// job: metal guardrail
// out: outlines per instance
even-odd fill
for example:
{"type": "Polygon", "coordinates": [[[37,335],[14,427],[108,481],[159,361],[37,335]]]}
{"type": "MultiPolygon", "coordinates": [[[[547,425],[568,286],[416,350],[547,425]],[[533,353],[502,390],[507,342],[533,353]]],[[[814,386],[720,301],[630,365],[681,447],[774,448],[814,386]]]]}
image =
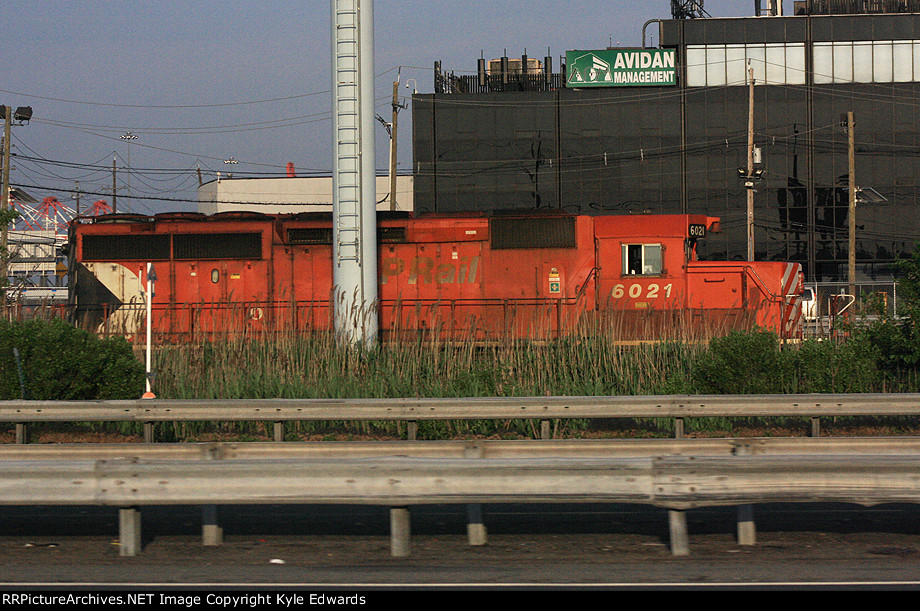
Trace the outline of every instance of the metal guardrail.
{"type": "Polygon", "coordinates": [[[5,445],[0,452],[0,505],[95,505],[119,507],[121,555],[136,555],[141,550],[141,507],[147,505],[203,505],[203,534],[206,545],[221,543],[217,506],[232,504],[371,504],[391,507],[391,550],[395,557],[409,554],[409,505],[466,503],[470,511],[469,537],[472,545],[486,542],[480,503],[629,503],[669,508],[672,553],[689,554],[685,510],[697,506],[739,506],[739,543],[754,544],[752,504],[772,502],[920,503],[920,439],[718,439],[515,442],[496,441],[452,442],[181,444],[127,444],[5,445]]]}
{"type": "Polygon", "coordinates": [[[108,401],[0,401],[0,422],[146,421],[243,420],[263,421],[324,420],[429,420],[579,418],[735,416],[741,417],[777,416],[920,415],[920,393],[870,393],[866,394],[721,395],[593,396],[352,399],[231,399],[185,400],[147,399],[108,401]]]}
{"type": "MultiPolygon", "coordinates": [[[[754,544],[752,504],[770,502],[920,503],[920,438],[812,438],[758,439],[579,440],[503,441],[150,444],[9,444],[0,446],[0,504],[101,505],[120,507],[121,554],[134,555],[140,551],[140,505],[202,504],[204,543],[217,545],[221,539],[216,506],[228,504],[289,503],[377,504],[391,507],[391,551],[395,557],[409,554],[409,505],[440,503],[467,503],[470,517],[469,536],[473,545],[486,542],[479,503],[615,502],[654,505],[669,508],[672,553],[689,554],[685,509],[705,505],[739,506],[738,542],[754,544]]],[[[0,420],[23,426],[37,422],[118,421],[153,422],[211,420],[262,420],[280,423],[297,420],[423,420],[508,419],[607,418],[725,416],[807,416],[813,418],[849,415],[920,415],[919,394],[808,395],[473,398],[452,399],[164,400],[54,402],[38,401],[0,401],[0,420]]]]}
{"type": "MultiPolygon", "coordinates": [[[[677,435],[681,436],[683,419],[694,417],[766,417],[795,416],[812,418],[812,435],[819,434],[819,418],[839,416],[920,416],[920,393],[880,393],[873,394],[722,395],[599,396],[563,397],[413,398],[371,399],[247,399],[178,400],[148,399],[112,401],[0,401],[0,421],[21,425],[40,422],[85,422],[90,421],[154,423],[188,421],[260,421],[277,423],[275,440],[282,440],[280,423],[294,421],[399,421],[413,423],[425,420],[522,419],[547,421],[555,419],[672,418],[678,420],[677,435]]],[[[148,441],[152,441],[152,426],[148,426],[148,441]]],[[[414,439],[414,428],[409,426],[409,437],[414,439]]],[[[543,437],[547,437],[548,426],[543,426],[543,437]]]]}

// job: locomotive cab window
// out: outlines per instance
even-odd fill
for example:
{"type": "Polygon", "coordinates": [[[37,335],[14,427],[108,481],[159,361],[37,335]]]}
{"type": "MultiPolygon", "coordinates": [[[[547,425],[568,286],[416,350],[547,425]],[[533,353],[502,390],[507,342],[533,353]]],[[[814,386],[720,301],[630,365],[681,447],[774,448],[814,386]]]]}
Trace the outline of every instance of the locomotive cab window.
{"type": "Polygon", "coordinates": [[[623,275],[660,275],[663,269],[662,260],[662,244],[622,244],[622,259],[623,263],[622,272],[623,275]]]}

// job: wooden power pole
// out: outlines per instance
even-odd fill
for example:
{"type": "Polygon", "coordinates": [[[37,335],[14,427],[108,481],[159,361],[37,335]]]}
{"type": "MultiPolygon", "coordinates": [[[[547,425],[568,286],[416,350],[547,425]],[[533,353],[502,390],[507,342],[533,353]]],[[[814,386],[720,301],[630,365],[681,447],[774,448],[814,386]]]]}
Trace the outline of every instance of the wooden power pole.
{"type": "Polygon", "coordinates": [[[392,120],[391,127],[389,181],[390,197],[390,210],[397,210],[396,192],[397,176],[396,168],[397,164],[397,136],[398,114],[399,110],[405,107],[398,102],[398,92],[399,78],[393,83],[392,106],[392,120]]]}
{"type": "Polygon", "coordinates": [[[856,284],[856,259],[855,255],[856,241],[856,197],[855,162],[855,123],[854,114],[851,110],[847,115],[848,149],[848,197],[849,201],[848,218],[848,273],[849,293],[855,298],[856,284]]]}
{"type": "MultiPolygon", "coordinates": [[[[8,106],[0,107],[4,114],[4,125],[2,149],[2,184],[0,190],[0,213],[5,213],[10,207],[10,163],[11,129],[13,114],[13,108],[8,106]]],[[[8,245],[8,224],[3,217],[0,232],[0,260],[2,264],[0,270],[0,305],[5,316],[7,302],[6,287],[9,274],[9,256],[7,251],[8,245]]]]}
{"type": "Polygon", "coordinates": [[[754,261],[754,194],[753,181],[752,177],[754,172],[754,143],[753,139],[754,103],[754,83],[753,68],[749,66],[749,102],[748,125],[747,170],[747,175],[748,181],[746,185],[747,197],[747,261],[754,261]]]}
{"type": "Polygon", "coordinates": [[[112,170],[112,212],[113,214],[117,212],[117,176],[116,161],[116,157],[117,156],[113,155],[112,170]]]}

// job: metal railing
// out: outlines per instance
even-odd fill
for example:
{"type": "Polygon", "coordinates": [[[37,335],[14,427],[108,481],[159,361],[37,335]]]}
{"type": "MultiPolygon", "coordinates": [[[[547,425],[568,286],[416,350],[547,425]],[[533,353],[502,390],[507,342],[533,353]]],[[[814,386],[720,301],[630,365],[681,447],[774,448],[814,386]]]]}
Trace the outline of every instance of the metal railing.
{"type": "Polygon", "coordinates": [[[518,73],[500,74],[491,74],[483,76],[475,75],[456,75],[452,73],[444,74],[435,73],[435,94],[472,93],[529,92],[548,91],[556,91],[565,87],[565,74],[561,73],[543,74],[522,74],[518,73]]]}
{"type": "MultiPolygon", "coordinates": [[[[409,506],[427,504],[468,504],[470,544],[486,542],[480,503],[631,503],[668,508],[672,553],[689,554],[685,510],[696,506],[738,506],[738,542],[746,546],[755,543],[752,504],[772,502],[920,503],[920,437],[895,438],[667,439],[385,442],[98,444],[8,444],[0,446],[0,504],[41,505],[98,505],[119,507],[121,555],[135,555],[141,551],[141,506],[178,504],[203,505],[203,541],[209,546],[221,543],[218,505],[267,503],[383,505],[391,508],[391,555],[409,554],[409,506]]],[[[206,401],[160,400],[57,402],[45,401],[0,401],[0,420],[23,426],[34,422],[131,421],[148,423],[189,420],[257,420],[281,423],[298,420],[347,420],[524,419],[649,417],[736,416],[810,416],[813,423],[823,416],[920,416],[920,394],[815,395],[579,397],[413,399],[214,400],[206,401]]]]}
{"type": "Polygon", "coordinates": [[[882,318],[898,319],[900,300],[897,282],[891,281],[856,282],[853,295],[848,282],[824,282],[807,284],[805,288],[811,288],[815,295],[814,305],[805,304],[804,309],[806,337],[827,337],[833,335],[843,321],[859,325],[866,325],[882,318]]]}
{"type": "MultiPolygon", "coordinates": [[[[674,418],[675,436],[683,436],[685,419],[695,417],[806,417],[810,419],[813,435],[820,435],[820,419],[841,416],[920,416],[920,393],[867,393],[857,394],[695,395],[430,398],[322,399],[211,399],[207,400],[149,399],[106,401],[0,401],[0,422],[9,422],[21,427],[31,423],[52,422],[143,422],[148,428],[147,440],[152,441],[154,423],[206,421],[251,421],[276,423],[275,441],[283,440],[282,423],[300,421],[392,421],[416,424],[420,421],[489,420],[508,420],[517,419],[541,421],[541,437],[549,438],[549,421],[558,419],[674,418]]],[[[414,439],[414,427],[409,425],[407,434],[414,439]]],[[[23,443],[26,439],[25,434],[16,436],[23,443]]]]}
{"type": "Polygon", "coordinates": [[[219,545],[222,540],[218,506],[234,504],[351,504],[391,507],[391,555],[409,555],[409,506],[437,504],[468,504],[470,545],[484,545],[486,536],[480,503],[613,503],[647,505],[669,509],[671,553],[682,555],[690,553],[685,510],[703,506],[738,506],[738,543],[754,545],[753,504],[775,502],[920,503],[920,444],[917,439],[853,440],[799,438],[794,440],[637,440],[515,443],[494,441],[460,444],[439,442],[267,444],[137,444],[102,445],[91,454],[86,445],[5,446],[0,453],[0,505],[91,505],[119,507],[120,555],[131,556],[141,552],[141,507],[151,505],[203,505],[202,535],[205,545],[219,545]]]}
{"type": "Polygon", "coordinates": [[[920,1],[916,0],[794,0],[794,14],[821,15],[855,14],[920,13],[920,1]]]}

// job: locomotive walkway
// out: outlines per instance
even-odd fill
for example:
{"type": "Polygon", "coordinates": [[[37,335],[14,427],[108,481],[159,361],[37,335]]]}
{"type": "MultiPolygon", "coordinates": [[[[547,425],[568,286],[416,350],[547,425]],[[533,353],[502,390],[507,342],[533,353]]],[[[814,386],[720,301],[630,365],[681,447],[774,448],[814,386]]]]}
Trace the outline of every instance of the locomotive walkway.
{"type": "MultiPolygon", "coordinates": [[[[235,504],[348,504],[389,506],[391,517],[391,553],[396,557],[410,554],[410,507],[429,504],[466,504],[470,544],[486,543],[482,503],[628,503],[669,508],[672,553],[689,554],[685,510],[705,506],[738,506],[738,543],[755,544],[753,506],[759,503],[920,503],[920,437],[839,438],[815,437],[738,439],[504,440],[448,441],[89,444],[11,444],[0,446],[0,503],[11,505],[95,505],[119,507],[122,555],[140,554],[141,508],[147,505],[202,505],[204,544],[217,545],[222,539],[217,506],[235,504]]],[[[920,409],[920,395],[779,395],[775,396],[564,397],[465,399],[294,400],[236,401],[0,402],[0,420],[23,426],[33,422],[110,420],[152,422],[184,420],[260,420],[280,423],[293,420],[400,420],[490,418],[570,418],[730,416],[807,416],[813,419],[838,415],[916,415],[920,409]]]]}

